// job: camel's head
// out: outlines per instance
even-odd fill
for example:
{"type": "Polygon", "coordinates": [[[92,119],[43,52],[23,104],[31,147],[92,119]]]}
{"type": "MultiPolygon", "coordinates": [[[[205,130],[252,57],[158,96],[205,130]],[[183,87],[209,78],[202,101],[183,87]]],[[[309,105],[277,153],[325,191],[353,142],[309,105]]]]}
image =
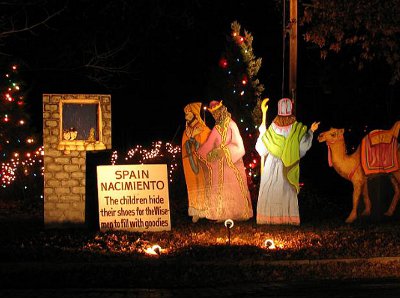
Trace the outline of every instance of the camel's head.
{"type": "Polygon", "coordinates": [[[318,135],[318,141],[321,142],[333,143],[340,139],[343,139],[344,129],[330,128],[328,131],[322,132],[318,135]]]}

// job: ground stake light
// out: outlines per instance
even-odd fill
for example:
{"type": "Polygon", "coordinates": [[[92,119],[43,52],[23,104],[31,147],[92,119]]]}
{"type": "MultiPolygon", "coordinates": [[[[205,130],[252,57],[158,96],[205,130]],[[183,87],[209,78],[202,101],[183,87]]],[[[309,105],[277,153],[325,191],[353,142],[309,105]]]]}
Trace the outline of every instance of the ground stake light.
{"type": "Polygon", "coordinates": [[[276,247],[274,241],[272,239],[268,239],[266,240],[265,240],[264,244],[266,248],[271,249],[275,249],[276,247]]]}
{"type": "Polygon", "coordinates": [[[227,229],[228,237],[228,245],[230,245],[230,230],[234,225],[234,224],[233,220],[229,219],[225,220],[224,224],[227,229]]]}
{"type": "Polygon", "coordinates": [[[153,245],[153,246],[146,249],[145,252],[150,255],[160,255],[162,251],[162,248],[158,245],[153,245]]]}

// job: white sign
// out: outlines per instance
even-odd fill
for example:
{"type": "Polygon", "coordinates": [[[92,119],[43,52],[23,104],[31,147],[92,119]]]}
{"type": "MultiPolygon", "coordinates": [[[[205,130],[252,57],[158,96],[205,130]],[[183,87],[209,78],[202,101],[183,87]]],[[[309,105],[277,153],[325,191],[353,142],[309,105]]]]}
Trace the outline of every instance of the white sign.
{"type": "Polygon", "coordinates": [[[111,230],[144,231],[160,231],[171,230],[169,202],[168,180],[167,165],[163,164],[144,164],[142,165],[117,165],[97,166],[97,181],[99,209],[99,223],[101,231],[111,230]]]}

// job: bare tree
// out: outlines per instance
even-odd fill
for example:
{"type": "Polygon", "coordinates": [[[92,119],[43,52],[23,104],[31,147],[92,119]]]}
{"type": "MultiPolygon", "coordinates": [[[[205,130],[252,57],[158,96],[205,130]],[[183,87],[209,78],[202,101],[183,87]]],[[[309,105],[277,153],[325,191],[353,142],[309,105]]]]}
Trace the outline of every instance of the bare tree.
{"type": "Polygon", "coordinates": [[[0,2],[0,50],[4,56],[23,61],[32,72],[39,72],[43,75],[57,73],[66,77],[83,77],[108,89],[120,88],[127,80],[135,79],[140,71],[145,70],[146,61],[139,66],[136,62],[141,58],[142,62],[148,54],[157,55],[158,49],[168,46],[179,31],[192,26],[191,15],[188,8],[192,5],[198,5],[196,0],[173,4],[158,0],[140,0],[136,1],[116,0],[112,1],[104,0],[70,0],[60,1],[32,0],[28,1],[18,0],[11,0],[4,2],[0,2]]]}
{"type": "MultiPolygon", "coordinates": [[[[19,38],[15,36],[25,33],[36,34],[36,31],[43,27],[49,27],[50,21],[60,15],[65,10],[65,6],[55,7],[50,10],[48,8],[45,1],[39,0],[26,1],[20,0],[13,1],[12,0],[0,2],[0,47],[5,45],[7,39],[14,38],[19,38]]],[[[7,55],[7,52],[2,52],[2,54],[7,55]]]]}

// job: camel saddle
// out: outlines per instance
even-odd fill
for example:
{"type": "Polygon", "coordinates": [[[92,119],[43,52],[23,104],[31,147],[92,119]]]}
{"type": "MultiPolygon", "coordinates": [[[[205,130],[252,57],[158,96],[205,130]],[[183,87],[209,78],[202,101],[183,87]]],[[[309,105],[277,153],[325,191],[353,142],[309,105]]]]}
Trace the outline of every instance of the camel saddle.
{"type": "Polygon", "coordinates": [[[397,139],[390,131],[386,130],[376,130],[372,131],[362,139],[361,146],[361,161],[363,169],[366,175],[386,173],[390,173],[398,170],[399,168],[398,153],[397,155],[398,145],[397,139]]]}

